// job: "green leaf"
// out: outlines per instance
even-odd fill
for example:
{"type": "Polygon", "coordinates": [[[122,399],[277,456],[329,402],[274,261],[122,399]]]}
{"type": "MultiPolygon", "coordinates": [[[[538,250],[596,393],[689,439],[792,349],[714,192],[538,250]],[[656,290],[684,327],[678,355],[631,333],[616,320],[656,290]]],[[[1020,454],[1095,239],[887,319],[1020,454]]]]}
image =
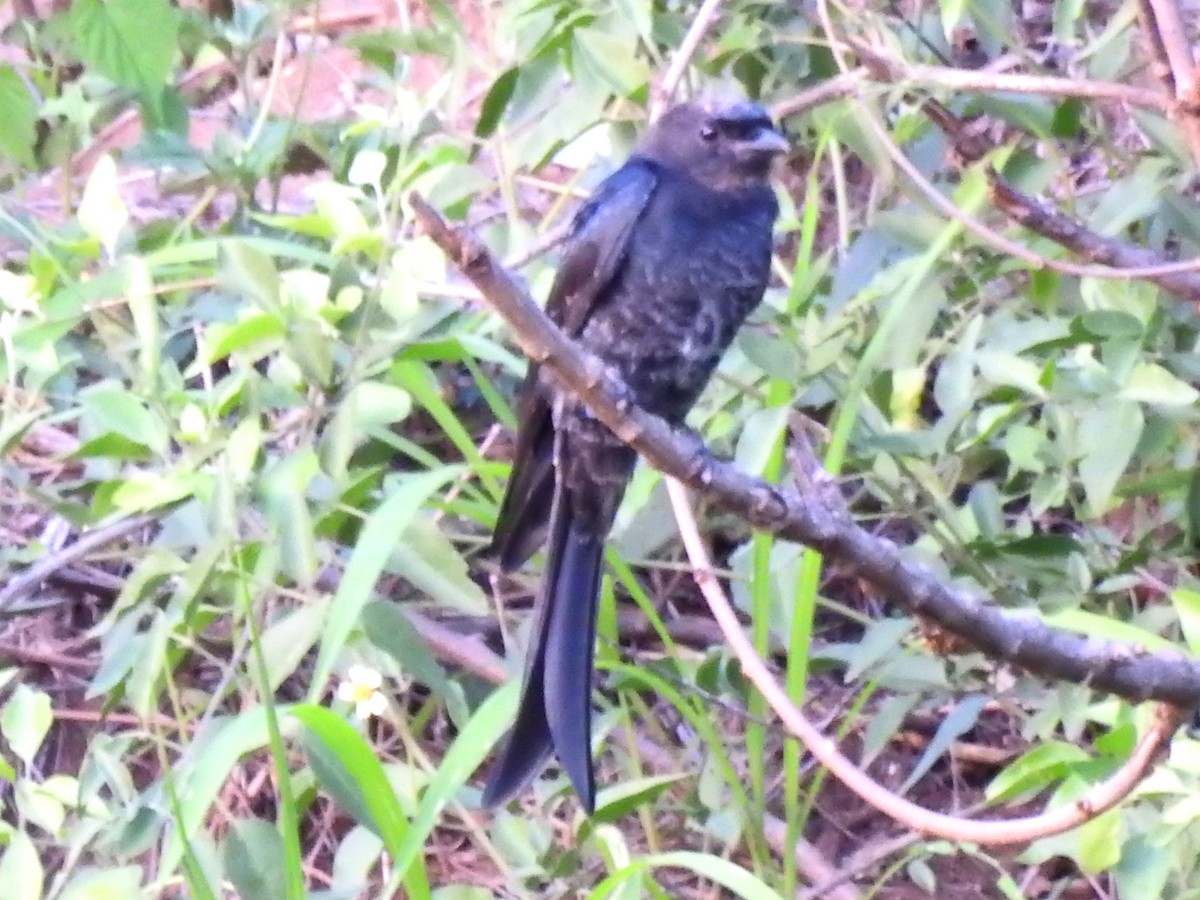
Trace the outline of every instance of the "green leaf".
{"type": "Polygon", "coordinates": [[[219,242],[219,281],[222,286],[254,301],[262,310],[279,311],[280,303],[281,280],[274,262],[270,256],[250,241],[238,239],[227,239],[219,242]]]}
{"type": "Polygon", "coordinates": [[[268,822],[257,818],[235,820],[231,823],[224,847],[224,865],[226,873],[241,897],[268,900],[286,900],[287,896],[283,842],[278,829],[268,822]]]}
{"type": "Polygon", "coordinates": [[[0,130],[0,153],[25,166],[32,166],[35,161],[34,151],[38,113],[36,102],[29,89],[16,72],[9,66],[0,64],[0,121],[5,124],[0,130]]]}
{"type": "Polygon", "coordinates": [[[480,138],[486,138],[493,134],[503,115],[504,111],[511,99],[517,84],[520,72],[520,66],[512,66],[504,71],[493,83],[482,101],[480,112],[475,128],[475,135],[480,138]]]}
{"type": "Polygon", "coordinates": [[[323,629],[330,601],[329,596],[320,596],[289,612],[270,624],[260,636],[267,667],[268,682],[272,690],[278,689],[285,679],[293,674],[319,638],[323,629]]]}
{"type": "MultiPolygon", "coordinates": [[[[174,875],[183,853],[183,840],[191,841],[200,827],[220,789],[227,784],[230,772],[243,755],[262,748],[268,740],[265,708],[258,706],[231,717],[216,717],[202,732],[198,733],[181,762],[175,765],[171,772],[174,790],[177,796],[175,828],[168,830],[162,847],[158,868],[159,877],[168,878],[174,875]]],[[[277,707],[277,713],[282,717],[289,708],[277,707]]],[[[125,898],[134,894],[121,894],[125,898]]]]}
{"type": "Polygon", "coordinates": [[[1134,836],[1124,844],[1120,860],[1113,872],[1117,886],[1118,897],[1139,898],[1166,897],[1166,886],[1175,862],[1175,851],[1172,846],[1157,843],[1152,833],[1134,836]]]}
{"type": "Polygon", "coordinates": [[[93,868],[84,868],[74,876],[58,896],[60,900],[125,900],[141,895],[141,870],[137,865],[103,869],[93,868]]]}
{"type": "Polygon", "coordinates": [[[1117,864],[1122,855],[1122,844],[1121,839],[1123,831],[1121,810],[1112,809],[1086,822],[1080,827],[1078,835],[1079,845],[1078,861],[1081,869],[1085,874],[1094,875],[1098,874],[1117,864]]]}
{"type": "Polygon", "coordinates": [[[1170,596],[1180,623],[1181,630],[1189,648],[1193,655],[1200,655],[1200,592],[1187,588],[1180,587],[1173,590],[1170,596]]]}
{"type": "Polygon", "coordinates": [[[605,31],[590,27],[580,27],[573,31],[574,60],[577,69],[595,73],[601,81],[619,95],[628,96],[647,84],[650,75],[648,64],[636,55],[636,42],[625,41],[605,31]]]}
{"type": "Polygon", "coordinates": [[[97,432],[113,432],[158,454],[164,453],[169,445],[169,431],[165,423],[150,411],[142,401],[127,391],[101,386],[88,391],[81,397],[81,405],[97,432]]]}
{"type": "Polygon", "coordinates": [[[724,887],[737,896],[751,900],[780,900],[780,895],[758,878],[735,863],[715,855],[688,851],[676,851],[642,856],[624,868],[617,871],[603,881],[588,895],[590,900],[601,900],[610,896],[624,882],[654,868],[665,867],[682,868],[724,887]]]}
{"type": "Polygon", "coordinates": [[[983,708],[990,699],[984,695],[974,695],[963,698],[942,720],[920,759],[914,767],[900,789],[901,795],[910,790],[944,753],[948,751],[952,743],[975,725],[983,708]]]}
{"type": "Polygon", "coordinates": [[[520,684],[514,679],[490,695],[479,707],[454,740],[422,794],[418,810],[403,844],[393,855],[393,864],[400,873],[420,859],[422,851],[442,812],[491,751],[515,716],[520,684]]]}
{"type": "Polygon", "coordinates": [[[319,461],[312,449],[299,449],[277,461],[264,472],[259,481],[259,491],[269,520],[279,535],[282,567],[289,576],[301,584],[310,584],[317,572],[318,559],[311,513],[306,498],[309,484],[319,471],[319,461]]]}
{"type": "Polygon", "coordinates": [[[1092,515],[1102,515],[1109,508],[1117,482],[1128,466],[1142,433],[1144,418],[1139,406],[1131,402],[1114,401],[1088,410],[1080,418],[1078,428],[1078,440],[1083,455],[1078,464],[1078,471],[1092,515]]]}
{"type": "Polygon", "coordinates": [[[157,301],[149,269],[141,258],[135,257],[127,261],[128,282],[126,288],[126,299],[133,320],[139,355],[139,363],[144,384],[152,390],[156,384],[161,366],[161,343],[157,301]]]}
{"type": "Polygon", "coordinates": [[[307,727],[304,740],[314,770],[322,784],[360,823],[375,832],[383,841],[392,857],[396,879],[405,881],[411,896],[428,896],[429,888],[422,859],[416,854],[409,855],[406,850],[411,829],[389,781],[373,749],[353,727],[329,710],[320,706],[305,704],[293,708],[290,713],[307,727]]]}
{"type": "Polygon", "coordinates": [[[0,730],[12,750],[27,766],[31,765],[52,723],[51,701],[49,696],[24,684],[18,684],[0,712],[0,730]]]}
{"type": "Polygon", "coordinates": [[[1072,766],[1090,760],[1088,755],[1082,748],[1063,742],[1051,742],[1036,747],[1012,762],[988,784],[986,795],[989,802],[1000,802],[1026,792],[1041,790],[1066,776],[1072,766]]]}
{"type": "Polygon", "coordinates": [[[76,0],[71,6],[69,17],[70,33],[74,38],[80,57],[102,74],[137,93],[152,126],[161,127],[168,124],[164,102],[166,84],[176,52],[178,27],[177,15],[167,0],[76,0]]]}
{"type": "Polygon", "coordinates": [[[1148,363],[1141,363],[1134,367],[1118,395],[1122,399],[1162,406],[1175,407],[1192,406],[1200,397],[1200,392],[1187,383],[1176,377],[1159,365],[1148,363]]]}
{"type": "Polygon", "coordinates": [[[251,313],[236,324],[215,323],[209,327],[204,344],[204,349],[196,364],[189,370],[189,374],[198,374],[203,368],[236,352],[253,348],[252,357],[259,358],[277,347],[280,339],[286,334],[286,326],[281,317],[273,312],[251,313]]]}
{"type": "Polygon", "coordinates": [[[1045,390],[1041,384],[1042,370],[1040,366],[1024,358],[1012,354],[990,351],[979,351],[976,355],[975,359],[980,375],[994,384],[1017,388],[1039,398],[1045,398],[1045,390]]]}
{"type": "Polygon", "coordinates": [[[467,564],[462,555],[437,524],[422,515],[404,534],[388,561],[387,570],[403,577],[415,587],[425,592],[435,601],[471,614],[485,614],[490,608],[489,600],[479,586],[469,575],[467,564]]]}
{"type": "Polygon", "coordinates": [[[597,797],[595,814],[589,819],[588,826],[607,822],[615,822],[640,807],[651,805],[672,786],[691,777],[691,773],[680,773],[623,780],[600,791],[597,797]]]}
{"type": "Polygon", "coordinates": [[[85,233],[99,241],[111,256],[115,254],[119,237],[129,218],[128,210],[118,190],[116,166],[111,156],[105,153],[96,163],[88,177],[76,215],[85,233]]]}
{"type": "Polygon", "coordinates": [[[9,900],[41,900],[44,874],[37,849],[29,836],[23,831],[13,830],[8,836],[8,846],[0,860],[0,885],[4,885],[5,897],[9,900]]]}
{"type": "Polygon", "coordinates": [[[405,476],[387,498],[376,508],[363,527],[332,604],[311,681],[310,697],[314,702],[323,692],[334,661],[359,621],[363,609],[371,598],[377,580],[402,535],[418,512],[433,493],[461,471],[460,466],[448,466],[443,468],[405,476]]]}
{"type": "Polygon", "coordinates": [[[365,636],[372,644],[385,652],[400,666],[401,670],[443,697],[453,697],[456,692],[444,670],[399,605],[389,600],[378,600],[367,605],[362,614],[362,625],[365,636]]]}

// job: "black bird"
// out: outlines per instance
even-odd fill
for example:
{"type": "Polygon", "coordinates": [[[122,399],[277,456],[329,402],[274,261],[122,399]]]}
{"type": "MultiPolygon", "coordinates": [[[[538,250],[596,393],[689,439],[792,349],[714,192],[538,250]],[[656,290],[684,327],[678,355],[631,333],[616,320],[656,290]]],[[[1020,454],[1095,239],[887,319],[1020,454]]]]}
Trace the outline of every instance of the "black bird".
{"type": "MultiPolygon", "coordinates": [[[[763,108],[751,102],[687,102],[671,109],[649,130],[632,158],[602,183],[577,215],[546,309],[553,320],[604,361],[628,388],[632,402],[681,426],[744,319],[760,302],[769,277],[773,225],[779,210],[768,179],[773,158],[788,148],[763,108]]],[[[522,791],[555,753],[589,814],[594,808],[595,787],[590,745],[594,632],[604,544],[637,457],[579,402],[531,365],[519,402],[520,422],[511,476],[490,547],[505,572],[519,568],[549,538],[548,556],[536,606],[537,617],[517,719],[483,794],[483,803],[495,806],[522,791]]]]}

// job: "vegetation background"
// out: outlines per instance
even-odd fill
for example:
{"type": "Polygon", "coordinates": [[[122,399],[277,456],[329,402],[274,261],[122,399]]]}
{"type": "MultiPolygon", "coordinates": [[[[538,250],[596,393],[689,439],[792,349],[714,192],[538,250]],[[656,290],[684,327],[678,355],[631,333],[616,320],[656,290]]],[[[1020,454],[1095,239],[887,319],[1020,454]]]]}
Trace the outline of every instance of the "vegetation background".
{"type": "MultiPolygon", "coordinates": [[[[505,479],[512,395],[525,366],[505,327],[414,225],[405,198],[417,189],[450,218],[467,222],[543,296],[554,268],[553,240],[582,196],[627,153],[672,65],[684,66],[682,92],[732,83],[778,112],[795,148],[780,174],[778,279],[690,421],[716,451],[767,480],[793,480],[787,449],[807,433],[859,520],[937,570],[1049,624],[1155,651],[1200,644],[1197,275],[1159,265],[1200,251],[1195,102],[1147,22],[1196,24],[1170,3],[978,0],[881,3],[647,0],[315,2],[14,1],[1,8],[0,83],[0,472],[0,898],[411,897],[1099,897],[1198,897],[1200,744],[1186,732],[1129,801],[1071,833],[1004,850],[926,840],[866,805],[812,764],[750,689],[702,604],[658,474],[639,470],[611,543],[598,655],[604,681],[600,809],[587,821],[553,771],[509,811],[480,812],[476,771],[513,710],[523,632],[535,571],[497,583],[480,555],[505,479]],[[1018,226],[990,171],[1011,188],[1046,198],[1081,230],[1058,240],[1018,226]],[[353,700],[374,696],[370,672],[383,674],[379,715],[358,719],[353,700]]],[[[841,566],[700,503],[701,525],[753,638],[808,713],[881,783],[935,810],[1006,815],[1066,802],[1125,761],[1148,711],[1080,684],[1048,683],[949,643],[841,566]]]]}

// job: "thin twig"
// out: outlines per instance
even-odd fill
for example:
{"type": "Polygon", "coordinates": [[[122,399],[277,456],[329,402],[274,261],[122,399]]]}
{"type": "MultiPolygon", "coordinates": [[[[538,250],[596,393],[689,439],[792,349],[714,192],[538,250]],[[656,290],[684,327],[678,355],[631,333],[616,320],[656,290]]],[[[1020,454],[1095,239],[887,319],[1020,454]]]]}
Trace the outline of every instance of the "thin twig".
{"type": "Polygon", "coordinates": [[[787,99],[776,103],[770,108],[771,115],[778,120],[786,119],[821,105],[853,95],[867,78],[868,74],[864,66],[825,80],[819,84],[787,99]]]}
{"type": "Polygon", "coordinates": [[[888,81],[946,88],[956,91],[1003,92],[1116,101],[1139,107],[1166,111],[1168,103],[1159,92],[1131,85],[1061,77],[950,68],[928,65],[909,64],[895,60],[879,58],[868,61],[868,67],[877,61],[883,68],[888,81]]]}
{"type": "Polygon", "coordinates": [[[1150,44],[1154,70],[1169,97],[1167,108],[1168,115],[1181,131],[1196,162],[1200,166],[1200,97],[1191,47],[1179,10],[1173,0],[1138,0],[1139,20],[1150,44]]]}
{"type": "MultiPolygon", "coordinates": [[[[1072,276],[1125,280],[1136,276],[1125,270],[1093,265],[1080,265],[1046,257],[1007,237],[960,209],[930,182],[908,158],[874,114],[864,108],[863,121],[884,151],[918,189],[930,204],[949,218],[960,223],[964,228],[993,248],[1023,261],[1035,268],[1043,268],[1072,276]]],[[[831,21],[826,0],[818,0],[818,11],[824,27],[828,30],[834,57],[845,75],[853,71],[844,57],[841,45],[833,38],[831,21]]],[[[1183,264],[1200,269],[1200,260],[1183,264]]]]}
{"type": "Polygon", "coordinates": [[[154,521],[154,516],[142,515],[119,521],[85,534],[73,543],[33,564],[10,580],[0,591],[0,612],[4,611],[26,594],[30,592],[57,571],[84,557],[101,546],[128,536],[154,521]]]}
{"type": "Polygon", "coordinates": [[[717,13],[722,0],[704,0],[683,40],[677,49],[650,107],[650,121],[658,118],[675,96],[685,71],[717,13]]]}
{"type": "Polygon", "coordinates": [[[921,833],[959,842],[966,841],[995,846],[1024,843],[1078,827],[1119,803],[1140,783],[1184,719],[1180,709],[1164,704],[1158,705],[1153,722],[1124,765],[1120,769],[1078,801],[1037,815],[1018,819],[987,821],[960,818],[928,810],[892,793],[871,778],[840,752],[836,744],[817,730],[781,688],[743,630],[729,602],[711,570],[708,552],[700,535],[685,487],[673,478],[667,480],[667,488],[686,553],[695,570],[694,578],[746,675],[786,726],[835,777],[863,800],[896,821],[921,833]]]}

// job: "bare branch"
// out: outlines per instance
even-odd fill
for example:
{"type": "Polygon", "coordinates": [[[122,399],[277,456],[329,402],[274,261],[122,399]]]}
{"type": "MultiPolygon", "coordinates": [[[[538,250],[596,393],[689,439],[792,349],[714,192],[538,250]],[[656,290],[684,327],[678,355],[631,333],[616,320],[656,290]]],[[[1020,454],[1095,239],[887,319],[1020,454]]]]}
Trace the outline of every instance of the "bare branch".
{"type": "Polygon", "coordinates": [[[674,97],[685,72],[701,41],[717,14],[721,0],[704,0],[683,40],[675,53],[670,65],[655,95],[649,111],[651,121],[657,119],[674,97]]]}
{"type": "Polygon", "coordinates": [[[1166,111],[1168,103],[1161,93],[1131,85],[1060,77],[961,69],[928,65],[911,65],[902,61],[876,56],[866,59],[867,66],[889,82],[904,82],[915,85],[940,87],[958,91],[994,92],[999,91],[1055,97],[1075,97],[1087,99],[1116,101],[1134,106],[1166,111]]]}
{"type": "Polygon", "coordinates": [[[1195,64],[1183,21],[1173,0],[1139,0],[1137,5],[1139,21],[1150,45],[1153,68],[1168,95],[1167,110],[1169,116],[1180,129],[1196,162],[1200,166],[1200,89],[1197,84],[1195,64]]]}
{"type": "Polygon", "coordinates": [[[867,69],[858,68],[828,79],[813,87],[773,105],[770,111],[774,118],[781,120],[791,117],[823,104],[854,95],[867,77],[867,69]]]}
{"type": "Polygon", "coordinates": [[[998,208],[1019,224],[1058,243],[1086,259],[1118,269],[1128,277],[1148,280],[1168,291],[1200,304],[1200,261],[1165,262],[1156,252],[1096,234],[1065,214],[1021,192],[993,171],[988,174],[992,199],[998,208]]]}
{"type": "Polygon", "coordinates": [[[839,561],[912,613],[926,617],[983,652],[1041,676],[1083,684],[1139,702],[1149,698],[1185,707],[1200,706],[1200,663],[1179,652],[1150,653],[1143,648],[1074,634],[1046,626],[1035,612],[1004,612],[973,592],[957,586],[908,558],[895,543],[860,528],[843,505],[835,506],[786,487],[766,483],[712,457],[705,446],[674,431],[664,420],[628,403],[628,393],[609,374],[602,361],[562,333],[470,230],[452,227],[418,195],[409,196],[420,225],[509,324],[521,349],[582,401],[597,418],[659,470],[678,479],[755,526],[809,546],[839,561]]]}
{"type": "Polygon", "coordinates": [[[767,701],[776,714],[817,760],[861,799],[903,825],[921,833],[956,841],[969,841],[991,846],[1023,843],[1076,828],[1116,805],[1140,783],[1183,720],[1179,709],[1163,704],[1158,707],[1155,719],[1125,764],[1113,775],[1076,802],[1033,816],[1018,819],[987,821],[961,818],[927,810],[885,789],[842,754],[835,743],[817,730],[779,685],[745,633],[712,571],[709,557],[691,509],[686,490],[676,479],[668,479],[667,488],[687,555],[694,568],[694,577],[745,674],[767,701]]]}

